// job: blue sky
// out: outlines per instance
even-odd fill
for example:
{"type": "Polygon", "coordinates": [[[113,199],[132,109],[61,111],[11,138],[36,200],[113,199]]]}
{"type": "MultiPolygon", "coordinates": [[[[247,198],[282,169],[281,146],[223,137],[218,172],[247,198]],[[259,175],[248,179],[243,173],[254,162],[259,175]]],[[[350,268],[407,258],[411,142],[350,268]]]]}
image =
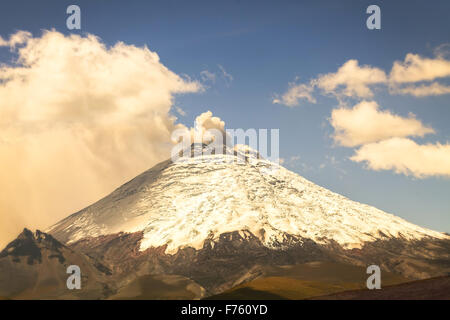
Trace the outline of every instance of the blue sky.
{"type": "MultiPolygon", "coordinates": [[[[331,137],[334,130],[328,120],[333,109],[338,108],[338,102],[333,96],[316,94],[317,103],[301,102],[299,106],[291,107],[273,103],[273,97],[287,92],[289,82],[305,83],[321,74],[333,73],[349,59],[357,59],[360,64],[379,68],[388,73],[395,61],[403,61],[406,54],[411,53],[432,58],[437,47],[450,42],[449,1],[360,1],[328,1],[75,1],[13,1],[0,4],[0,35],[4,38],[18,30],[30,31],[37,37],[43,29],[55,29],[61,33],[94,34],[110,46],[119,41],[138,46],[146,45],[160,56],[161,62],[178,75],[184,74],[195,80],[201,80],[201,72],[207,70],[216,75],[216,81],[205,83],[207,87],[204,92],[177,96],[175,104],[186,112],[185,116],[175,113],[181,123],[192,125],[196,116],[208,109],[223,120],[228,128],[280,128],[280,154],[287,167],[318,184],[357,201],[369,204],[423,226],[450,233],[450,178],[441,176],[422,178],[395,173],[391,170],[378,171],[367,169],[364,163],[349,161],[356,149],[337,145],[331,137]],[[82,15],[82,31],[67,31],[65,10],[70,3],[80,5],[82,15]],[[367,30],[365,9],[372,4],[378,4],[381,9],[381,30],[367,30]],[[220,65],[232,78],[225,77],[220,65]]],[[[373,99],[384,109],[405,117],[412,112],[424,124],[433,127],[437,134],[414,138],[417,143],[446,143],[450,141],[450,95],[419,97],[407,95],[392,95],[384,88],[374,88],[373,99]]],[[[0,61],[8,62],[11,56],[7,49],[0,49],[0,61]]]]}

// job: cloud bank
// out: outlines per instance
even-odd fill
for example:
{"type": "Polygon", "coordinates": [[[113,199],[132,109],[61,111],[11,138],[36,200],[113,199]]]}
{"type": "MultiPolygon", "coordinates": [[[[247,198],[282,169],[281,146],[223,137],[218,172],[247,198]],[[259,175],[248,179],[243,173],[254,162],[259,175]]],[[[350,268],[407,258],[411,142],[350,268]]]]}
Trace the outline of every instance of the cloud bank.
{"type": "Polygon", "coordinates": [[[306,83],[294,84],[290,83],[287,91],[281,95],[276,95],[272,102],[290,107],[299,106],[302,99],[311,103],[317,103],[313,93],[318,89],[322,94],[335,96],[341,103],[344,98],[363,99],[372,98],[374,94],[372,89],[376,86],[385,86],[390,94],[410,95],[420,97],[441,95],[450,93],[450,86],[436,81],[442,79],[450,77],[450,61],[438,50],[434,58],[423,57],[417,54],[408,53],[402,61],[394,61],[392,68],[388,74],[380,68],[359,64],[358,60],[352,59],[348,60],[335,72],[319,75],[306,83]]]}
{"type": "Polygon", "coordinates": [[[339,145],[347,147],[359,147],[350,159],[357,162],[365,162],[370,170],[392,170],[397,173],[423,178],[434,176],[450,176],[450,161],[449,144],[432,144],[420,145],[407,137],[420,137],[435,133],[434,129],[424,125],[411,113],[407,118],[397,115],[388,110],[380,110],[377,102],[365,100],[374,96],[374,88],[386,88],[390,94],[401,95],[410,95],[418,98],[450,94],[450,86],[441,81],[450,78],[450,65],[448,44],[436,48],[434,58],[423,57],[417,54],[408,53],[402,61],[394,61],[390,73],[368,65],[360,65],[356,59],[347,60],[337,71],[317,76],[306,83],[294,84],[290,83],[287,91],[280,96],[276,95],[272,102],[290,107],[299,106],[301,101],[317,103],[314,93],[318,91],[322,94],[334,96],[339,101],[339,107],[332,110],[329,122],[334,130],[332,138],[339,145]],[[351,108],[347,107],[348,101],[359,101],[351,108]]]}
{"type": "Polygon", "coordinates": [[[406,137],[422,137],[427,134],[435,133],[434,129],[424,125],[411,114],[407,117],[396,115],[387,110],[381,112],[377,103],[373,101],[363,101],[352,108],[342,108],[334,109],[329,120],[334,130],[332,137],[338,144],[347,147],[359,147],[349,160],[366,163],[368,169],[377,170],[392,170],[396,173],[413,176],[420,179],[435,176],[441,176],[450,177],[450,144],[427,144],[421,145],[406,137]]]}
{"type": "Polygon", "coordinates": [[[14,34],[7,40],[0,38],[0,46],[8,47],[16,57],[11,65],[0,65],[0,191],[0,245],[11,239],[22,227],[44,228],[71,213],[98,199],[125,181],[170,155],[172,130],[183,127],[175,123],[177,119],[169,113],[176,94],[199,92],[203,89],[200,84],[180,77],[162,64],[157,54],[145,47],[140,48],[120,42],[108,48],[99,38],[92,35],[83,36],[73,35],[67,36],[55,31],[45,31],[40,37],[33,37],[30,33],[21,31],[14,34]]]}

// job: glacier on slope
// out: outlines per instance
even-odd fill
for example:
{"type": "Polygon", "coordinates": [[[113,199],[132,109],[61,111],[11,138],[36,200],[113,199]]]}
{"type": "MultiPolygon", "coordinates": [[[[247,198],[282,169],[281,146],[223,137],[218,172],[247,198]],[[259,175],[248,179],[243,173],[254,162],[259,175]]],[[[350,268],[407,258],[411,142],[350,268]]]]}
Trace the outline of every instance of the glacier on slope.
{"type": "Polygon", "coordinates": [[[358,203],[315,184],[281,166],[255,156],[257,152],[250,154],[246,161],[236,161],[236,153],[225,152],[201,157],[185,158],[177,162],[165,161],[136,177],[96,203],[70,216],[46,230],[63,242],[72,243],[84,238],[124,232],[143,232],[140,250],[167,245],[165,253],[172,254],[185,247],[202,248],[206,239],[215,240],[225,232],[239,231],[244,238],[250,232],[259,238],[264,245],[270,248],[281,248],[288,235],[299,239],[306,238],[322,244],[335,241],[347,249],[361,247],[364,243],[388,238],[421,239],[427,237],[449,239],[445,234],[420,227],[368,205],[358,203]]]}

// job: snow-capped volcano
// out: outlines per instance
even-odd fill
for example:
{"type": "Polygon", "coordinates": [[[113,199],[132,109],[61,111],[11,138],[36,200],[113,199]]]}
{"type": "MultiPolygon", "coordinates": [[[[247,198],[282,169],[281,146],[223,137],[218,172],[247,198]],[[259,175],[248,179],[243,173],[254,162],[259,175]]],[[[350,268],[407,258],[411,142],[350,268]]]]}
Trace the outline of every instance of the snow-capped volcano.
{"type": "MultiPolygon", "coordinates": [[[[124,232],[128,233],[143,232],[143,237],[140,243],[140,250],[165,246],[165,254],[174,254],[181,248],[191,247],[197,250],[203,248],[206,240],[213,246],[222,234],[237,231],[244,239],[249,236],[256,236],[265,247],[272,249],[283,249],[291,243],[309,239],[319,244],[336,242],[345,249],[361,248],[365,243],[396,238],[407,240],[419,240],[425,238],[450,239],[447,235],[420,227],[370,206],[359,203],[321,187],[278,165],[260,158],[258,152],[242,147],[232,149],[224,146],[222,154],[211,154],[198,157],[186,157],[174,162],[168,159],[136,177],[96,203],[68,217],[47,230],[59,240],[69,244],[85,238],[91,238],[124,232]]],[[[199,148],[206,150],[206,146],[192,145],[192,152],[199,148]]]]}
{"type": "Polygon", "coordinates": [[[60,297],[68,292],[64,280],[67,265],[79,265],[89,289],[80,291],[80,298],[119,298],[126,297],[175,298],[201,298],[221,293],[249,281],[274,277],[290,284],[297,275],[308,281],[318,277],[321,286],[327,282],[334,289],[336,280],[330,280],[328,264],[334,266],[343,272],[341,281],[350,281],[348,276],[366,276],[365,268],[372,264],[380,265],[388,282],[391,272],[402,278],[420,279],[450,275],[450,239],[448,235],[419,227],[373,207],[355,202],[321,187],[286,169],[261,157],[259,153],[245,146],[212,148],[208,145],[194,144],[177,161],[167,160],[136,177],[96,203],[66,218],[49,229],[50,236],[37,231],[35,235],[27,230],[0,252],[0,297],[60,297]],[[49,291],[48,282],[56,284],[49,291]]]}

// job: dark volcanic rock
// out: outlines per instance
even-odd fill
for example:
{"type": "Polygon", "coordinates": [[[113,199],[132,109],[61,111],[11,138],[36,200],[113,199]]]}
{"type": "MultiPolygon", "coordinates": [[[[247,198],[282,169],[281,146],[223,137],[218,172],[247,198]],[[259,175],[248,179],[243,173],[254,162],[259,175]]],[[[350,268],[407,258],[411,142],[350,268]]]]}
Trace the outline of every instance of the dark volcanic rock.
{"type": "Polygon", "coordinates": [[[248,273],[256,267],[264,265],[282,265],[300,263],[318,260],[329,260],[333,258],[320,246],[310,240],[304,239],[295,239],[296,244],[285,250],[270,249],[264,246],[259,239],[246,230],[244,238],[239,232],[223,233],[218,240],[206,240],[200,251],[190,247],[180,249],[175,255],[165,254],[165,247],[151,248],[144,251],[139,251],[139,246],[142,236],[141,232],[129,234],[121,233],[113,235],[84,239],[70,245],[74,250],[82,252],[91,257],[102,260],[105,265],[119,278],[121,283],[125,283],[138,275],[151,274],[172,274],[181,275],[191,279],[202,286],[210,293],[220,292],[236,284],[236,281],[243,281],[253,279],[254,275],[250,274],[246,277],[248,273]]]}
{"type": "Polygon", "coordinates": [[[108,274],[111,274],[110,270],[99,261],[86,256],[64,245],[51,236],[38,230],[34,233],[26,228],[20,235],[0,252],[0,296],[7,298],[32,299],[46,299],[63,298],[67,299],[82,298],[92,299],[107,296],[111,290],[106,284],[108,274]],[[66,283],[68,276],[66,268],[71,265],[77,265],[81,269],[82,291],[72,291],[68,289],[66,283]]]}
{"type": "Polygon", "coordinates": [[[400,239],[391,239],[367,243],[360,249],[346,250],[334,241],[324,245],[310,240],[287,235],[273,248],[268,248],[254,235],[248,231],[223,233],[217,239],[207,239],[199,251],[191,247],[180,248],[176,254],[165,254],[166,247],[152,247],[140,252],[140,243],[143,237],[143,232],[114,234],[92,238],[86,238],[66,246],[48,234],[24,230],[17,239],[10,243],[0,254],[0,296],[18,298],[43,298],[47,297],[70,298],[107,298],[140,277],[149,276],[181,276],[191,280],[205,289],[207,296],[220,293],[244,282],[250,281],[263,275],[266,267],[300,264],[315,261],[330,261],[362,266],[377,264],[384,270],[415,279],[446,275],[450,272],[450,242],[445,240],[425,239],[411,242],[400,239]],[[83,275],[83,289],[80,293],[68,292],[65,283],[67,278],[66,267],[73,264],[79,265],[83,275]]]}
{"type": "Polygon", "coordinates": [[[450,242],[445,240],[427,239],[411,242],[393,239],[365,244],[361,249],[344,250],[338,243],[331,242],[327,245],[320,245],[311,240],[298,238],[286,235],[283,243],[279,243],[277,248],[266,248],[256,236],[247,231],[239,232],[223,233],[217,240],[207,239],[204,243],[203,248],[199,250],[189,247],[180,249],[175,255],[165,254],[165,247],[151,248],[139,252],[139,247],[142,233],[120,234],[83,239],[71,245],[71,248],[103,261],[113,272],[120,283],[126,283],[139,275],[154,274],[170,274],[181,275],[191,279],[205,288],[209,294],[220,293],[242,282],[249,281],[262,274],[262,267],[274,265],[291,265],[314,261],[334,261],[363,266],[378,264],[382,269],[413,279],[418,279],[447,274],[450,270],[450,242]]]}

